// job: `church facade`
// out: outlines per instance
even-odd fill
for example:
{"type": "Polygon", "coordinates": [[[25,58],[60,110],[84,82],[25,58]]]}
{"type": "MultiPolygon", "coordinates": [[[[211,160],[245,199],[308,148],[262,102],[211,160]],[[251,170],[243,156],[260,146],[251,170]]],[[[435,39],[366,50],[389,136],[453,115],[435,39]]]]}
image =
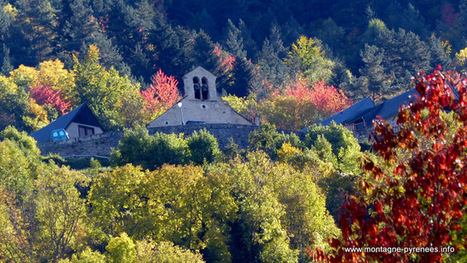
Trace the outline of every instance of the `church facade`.
{"type": "Polygon", "coordinates": [[[196,124],[225,124],[252,125],[252,123],[234,111],[231,107],[224,103],[217,93],[216,86],[216,78],[213,74],[201,67],[197,68],[186,74],[183,78],[185,97],[164,113],[146,126],[148,128],[196,124]]]}

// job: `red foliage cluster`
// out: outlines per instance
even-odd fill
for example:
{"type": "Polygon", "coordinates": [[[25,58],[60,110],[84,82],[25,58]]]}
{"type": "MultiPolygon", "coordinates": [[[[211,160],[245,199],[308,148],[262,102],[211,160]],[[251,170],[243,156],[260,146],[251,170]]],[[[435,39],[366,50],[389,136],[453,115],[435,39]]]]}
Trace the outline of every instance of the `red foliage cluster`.
{"type": "Polygon", "coordinates": [[[330,242],[331,246],[337,249],[334,255],[327,257],[320,253],[320,259],[335,262],[409,262],[413,261],[428,262],[443,262],[441,247],[452,246],[458,251],[460,247],[459,240],[453,240],[453,234],[460,231],[463,211],[467,203],[466,187],[467,167],[467,78],[456,82],[450,73],[443,73],[437,70],[428,76],[421,72],[415,79],[416,89],[420,95],[417,101],[401,108],[397,117],[397,124],[401,127],[397,134],[384,120],[375,122],[374,149],[393,170],[389,175],[369,159],[364,161],[364,170],[369,174],[371,179],[363,179],[360,184],[363,193],[368,193],[365,197],[349,196],[343,206],[339,224],[342,231],[342,240],[335,239],[330,242]],[[363,247],[406,248],[430,248],[438,253],[378,253],[346,252],[343,248],[365,248],[363,247]],[[447,111],[454,112],[455,124],[448,123],[442,114],[447,111]],[[457,88],[459,99],[455,98],[453,88],[457,88]]]}
{"type": "Polygon", "coordinates": [[[342,92],[333,86],[326,86],[324,81],[316,81],[310,89],[308,81],[309,80],[306,79],[295,82],[297,83],[292,87],[288,86],[285,92],[288,95],[293,97],[297,99],[300,103],[304,101],[308,101],[314,104],[321,113],[326,117],[343,110],[349,107],[352,103],[350,99],[342,92]]]}
{"type": "Polygon", "coordinates": [[[215,55],[219,58],[220,62],[220,66],[221,68],[224,72],[228,71],[233,70],[233,69],[235,65],[235,57],[229,54],[224,54],[218,45],[216,45],[213,51],[215,55]]]}
{"type": "Polygon", "coordinates": [[[62,115],[68,112],[70,106],[70,102],[65,101],[60,91],[56,91],[52,90],[49,86],[39,84],[30,90],[30,97],[34,99],[36,103],[40,105],[49,104],[58,111],[60,115],[62,115]]]}
{"type": "Polygon", "coordinates": [[[178,81],[172,76],[167,76],[160,68],[156,75],[152,75],[152,82],[149,88],[141,92],[141,96],[146,102],[146,106],[149,111],[153,113],[157,111],[161,108],[165,109],[169,108],[175,104],[179,98],[178,86],[178,81]]]}

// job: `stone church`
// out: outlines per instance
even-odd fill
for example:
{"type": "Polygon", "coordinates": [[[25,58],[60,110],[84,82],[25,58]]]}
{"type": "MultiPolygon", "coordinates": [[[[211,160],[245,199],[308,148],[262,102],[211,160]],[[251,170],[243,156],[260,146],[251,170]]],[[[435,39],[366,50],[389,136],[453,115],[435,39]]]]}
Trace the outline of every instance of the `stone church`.
{"type": "Polygon", "coordinates": [[[147,125],[147,128],[196,124],[225,124],[252,125],[252,123],[234,111],[231,107],[224,103],[217,93],[216,86],[216,78],[213,74],[201,67],[198,67],[183,77],[185,97],[152,122],[147,125]]]}

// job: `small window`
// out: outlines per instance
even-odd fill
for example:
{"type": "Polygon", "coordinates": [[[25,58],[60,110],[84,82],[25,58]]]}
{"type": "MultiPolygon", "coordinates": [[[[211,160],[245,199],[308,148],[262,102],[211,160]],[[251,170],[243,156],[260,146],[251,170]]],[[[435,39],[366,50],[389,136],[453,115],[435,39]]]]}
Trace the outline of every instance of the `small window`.
{"type": "Polygon", "coordinates": [[[83,126],[78,126],[79,132],[79,137],[92,135],[95,134],[94,129],[95,128],[83,126]]]}
{"type": "Polygon", "coordinates": [[[65,140],[69,138],[67,132],[63,129],[56,129],[58,130],[53,130],[51,133],[51,137],[52,141],[58,141],[65,140]]]}

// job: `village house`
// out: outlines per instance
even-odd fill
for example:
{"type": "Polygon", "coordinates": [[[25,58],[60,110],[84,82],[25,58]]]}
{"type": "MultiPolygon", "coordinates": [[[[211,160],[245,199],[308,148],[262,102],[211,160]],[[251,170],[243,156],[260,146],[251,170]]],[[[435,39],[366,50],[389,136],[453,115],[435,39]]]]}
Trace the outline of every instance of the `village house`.
{"type": "Polygon", "coordinates": [[[53,134],[51,133],[54,131],[66,131],[67,135],[67,138],[62,138],[64,139],[81,137],[104,133],[104,128],[99,122],[97,118],[91,110],[87,105],[83,103],[68,113],[58,118],[46,126],[30,135],[32,137],[38,142],[45,142],[52,141],[53,134]]]}
{"type": "MultiPolygon", "coordinates": [[[[387,100],[377,105],[376,106],[372,99],[368,97],[358,102],[346,109],[318,123],[324,126],[329,125],[333,121],[337,124],[341,124],[351,130],[357,138],[361,137],[366,139],[368,134],[374,130],[373,121],[380,117],[388,122],[394,129],[398,129],[397,121],[396,117],[401,106],[406,105],[415,100],[420,96],[415,87],[401,94],[387,100]]],[[[454,97],[458,98],[459,96],[455,90],[451,88],[454,97]]]]}

